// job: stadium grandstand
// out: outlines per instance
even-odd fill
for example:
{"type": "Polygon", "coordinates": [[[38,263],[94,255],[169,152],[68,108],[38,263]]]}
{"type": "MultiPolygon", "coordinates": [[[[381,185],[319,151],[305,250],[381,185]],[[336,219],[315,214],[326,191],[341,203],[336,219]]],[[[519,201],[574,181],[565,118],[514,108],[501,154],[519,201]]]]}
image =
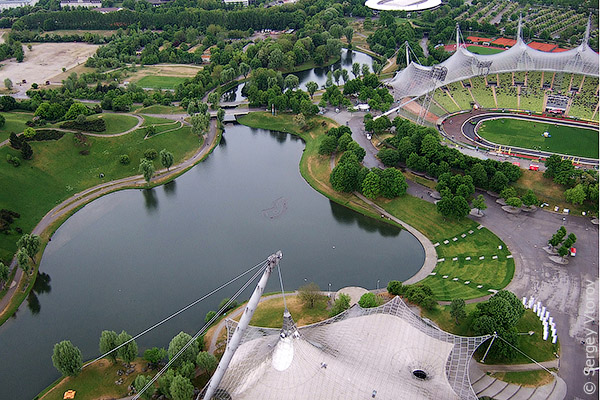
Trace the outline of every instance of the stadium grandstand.
{"type": "MultiPolygon", "coordinates": [[[[406,103],[414,102],[425,109],[420,113],[430,115],[429,122],[434,122],[436,118],[448,113],[480,107],[486,108],[513,109],[542,113],[548,111],[582,119],[598,121],[599,56],[589,46],[590,18],[583,42],[577,48],[557,52],[557,46],[536,42],[526,44],[521,37],[521,19],[518,28],[517,38],[509,49],[497,54],[482,55],[471,53],[461,41],[458,24],[456,33],[458,50],[442,63],[432,66],[423,66],[411,59],[407,50],[407,67],[398,73],[387,83],[400,106],[390,112],[403,110],[406,103]],[[563,99],[557,104],[556,99],[563,99]]],[[[486,38],[469,37],[471,42],[479,42],[486,38]]]]}
{"type": "MultiPolygon", "coordinates": [[[[217,388],[213,397],[207,388],[205,396],[215,399],[335,399],[402,399],[477,400],[468,376],[469,363],[475,350],[492,336],[460,337],[443,331],[415,315],[399,297],[375,308],[362,308],[357,305],[329,320],[298,328],[286,309],[282,330],[249,326],[241,333],[242,340],[221,380],[212,382],[217,388]]],[[[239,330],[237,321],[227,320],[228,345],[239,330]]]]}

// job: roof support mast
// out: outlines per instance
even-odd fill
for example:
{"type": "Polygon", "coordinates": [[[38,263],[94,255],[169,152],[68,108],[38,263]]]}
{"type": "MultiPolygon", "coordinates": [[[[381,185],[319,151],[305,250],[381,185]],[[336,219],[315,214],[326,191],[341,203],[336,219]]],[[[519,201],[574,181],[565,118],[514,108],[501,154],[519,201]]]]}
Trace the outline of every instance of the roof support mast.
{"type": "Polygon", "coordinates": [[[517,33],[517,39],[516,37],[517,42],[522,41],[522,14],[520,14],[519,17],[517,33]]]}
{"type": "MultiPolygon", "coordinates": [[[[259,302],[271,273],[275,267],[277,267],[282,256],[282,252],[278,251],[267,258],[267,266],[249,301],[234,333],[231,338],[220,362],[214,374],[209,383],[203,399],[210,400],[214,396],[219,385],[239,345],[259,302]]],[[[200,399],[201,392],[196,399],[200,399]]]]}
{"type": "Polygon", "coordinates": [[[588,20],[584,37],[583,42],[583,44],[585,44],[589,46],[589,42],[591,29],[591,22],[592,14],[590,13],[588,20]]]}
{"type": "Polygon", "coordinates": [[[459,25],[460,24],[456,23],[456,50],[457,52],[460,46],[460,30],[459,25]]]}

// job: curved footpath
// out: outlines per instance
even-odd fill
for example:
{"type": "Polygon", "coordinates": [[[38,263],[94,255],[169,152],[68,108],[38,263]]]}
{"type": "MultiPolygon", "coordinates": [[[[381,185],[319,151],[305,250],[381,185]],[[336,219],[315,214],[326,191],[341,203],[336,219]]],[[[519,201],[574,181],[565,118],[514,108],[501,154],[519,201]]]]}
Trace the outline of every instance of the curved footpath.
{"type": "MultiPolygon", "coordinates": [[[[147,185],[142,174],[104,183],[85,190],[76,194],[62,202],[47,213],[33,229],[32,234],[41,235],[53,224],[93,200],[103,195],[119,190],[129,188],[141,187],[147,185]]],[[[161,169],[156,172],[154,179],[164,180],[181,174],[199,162],[210,153],[217,143],[217,125],[215,120],[211,120],[210,129],[202,145],[192,157],[169,169],[161,169]]],[[[23,277],[23,271],[18,267],[15,276],[8,291],[0,301],[0,315],[3,314],[10,301],[19,287],[19,283],[23,277]]],[[[13,258],[9,268],[16,268],[17,265],[16,258],[13,258]]]]}

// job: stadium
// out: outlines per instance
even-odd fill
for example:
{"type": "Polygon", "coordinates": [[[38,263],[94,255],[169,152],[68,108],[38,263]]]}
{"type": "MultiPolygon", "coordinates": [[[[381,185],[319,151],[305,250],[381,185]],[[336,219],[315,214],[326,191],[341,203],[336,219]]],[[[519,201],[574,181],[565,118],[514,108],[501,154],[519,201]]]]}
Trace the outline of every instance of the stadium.
{"type": "MultiPolygon", "coordinates": [[[[407,67],[395,75],[388,83],[399,106],[386,114],[397,113],[415,119],[418,123],[442,126],[444,121],[460,112],[469,111],[476,113],[481,110],[541,116],[559,121],[566,118],[597,127],[599,118],[598,102],[599,86],[599,55],[589,47],[590,18],[583,42],[577,48],[559,52],[544,52],[526,44],[522,38],[520,22],[515,44],[504,52],[483,55],[471,53],[460,40],[460,31],[458,25],[456,34],[457,44],[455,53],[442,63],[432,66],[423,66],[411,60],[407,50],[407,67]]],[[[464,139],[471,145],[478,145],[473,140],[456,137],[457,141],[464,139]]]]}

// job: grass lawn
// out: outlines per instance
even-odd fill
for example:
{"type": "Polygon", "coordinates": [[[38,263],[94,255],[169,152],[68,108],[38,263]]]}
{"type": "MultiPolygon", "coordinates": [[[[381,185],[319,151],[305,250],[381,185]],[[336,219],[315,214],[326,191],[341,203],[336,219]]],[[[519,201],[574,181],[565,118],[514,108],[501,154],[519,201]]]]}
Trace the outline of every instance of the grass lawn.
{"type": "Polygon", "coordinates": [[[554,376],[544,370],[535,370],[533,371],[511,372],[498,372],[490,374],[492,377],[505,382],[527,387],[535,387],[544,385],[550,383],[554,378],[554,376]]]}
{"type": "MultiPolygon", "coordinates": [[[[122,375],[124,381],[120,386],[114,383],[120,378],[116,371],[125,368],[119,363],[113,365],[110,361],[103,359],[87,367],[76,377],[69,377],[62,380],[42,397],[45,400],[62,400],[64,393],[68,390],[76,390],[76,399],[121,398],[125,397],[128,393],[128,387],[141,372],[146,363],[143,359],[139,358],[133,362],[136,371],[128,376],[122,375]]],[[[149,372],[145,375],[152,375],[149,372]]]]}
{"type": "Polygon", "coordinates": [[[101,118],[105,120],[106,124],[106,131],[98,133],[109,135],[124,132],[136,126],[138,120],[134,117],[127,115],[120,114],[114,113],[103,113],[96,116],[88,117],[88,119],[101,118]]]}
{"type": "Polygon", "coordinates": [[[508,118],[500,118],[483,122],[477,132],[480,136],[494,143],[531,149],[540,146],[542,150],[550,152],[582,157],[598,158],[599,154],[598,148],[599,140],[598,129],[588,129],[559,125],[508,118]],[[548,132],[552,136],[548,138],[543,137],[543,132],[548,132]]]}
{"type": "Polygon", "coordinates": [[[597,215],[598,210],[590,203],[586,202],[581,206],[573,204],[567,203],[564,196],[565,187],[555,183],[549,178],[544,177],[542,172],[538,171],[522,170],[523,174],[521,178],[513,184],[519,195],[524,195],[529,188],[534,191],[539,201],[548,203],[551,208],[558,205],[561,209],[568,208],[573,213],[581,214],[582,210],[591,215],[597,215]]]}
{"type": "Polygon", "coordinates": [[[163,89],[174,89],[179,84],[184,82],[186,78],[185,77],[171,76],[144,76],[135,83],[140,87],[144,88],[163,89]]]}
{"type": "Polygon", "coordinates": [[[154,105],[137,109],[135,112],[138,114],[169,114],[184,113],[185,111],[182,107],[168,106],[160,105],[156,104],[158,105],[154,105]]]}
{"type": "MultiPolygon", "coordinates": [[[[328,300],[327,296],[323,296],[318,300],[313,308],[308,308],[302,303],[297,295],[286,295],[286,302],[289,310],[294,320],[298,326],[303,326],[322,321],[329,318],[329,312],[327,309],[327,304],[328,300]]],[[[261,327],[278,328],[282,328],[284,306],[282,298],[275,298],[259,303],[259,304],[250,322],[251,325],[261,327]]],[[[239,316],[236,320],[239,320],[239,316]]]]}
{"type": "MultiPolygon", "coordinates": [[[[87,147],[76,146],[73,134],[67,133],[59,141],[31,142],[34,153],[32,160],[22,162],[20,167],[16,168],[6,162],[0,163],[0,204],[0,208],[6,208],[18,212],[22,216],[11,226],[23,228],[23,232],[30,232],[43,216],[53,207],[74,194],[85,189],[104,182],[138,174],[139,159],[143,157],[144,151],[153,148],[159,151],[164,148],[174,153],[175,165],[196,151],[200,144],[196,135],[192,134],[189,126],[144,140],[145,129],[140,129],[123,136],[107,138],[97,137],[87,137],[87,147]],[[132,162],[128,165],[122,165],[119,161],[121,154],[127,154],[132,162]],[[80,155],[81,150],[89,150],[89,155],[80,155]],[[100,173],[104,174],[104,178],[99,178],[100,173]]],[[[16,250],[16,242],[20,236],[15,231],[8,235],[0,235],[0,260],[9,261],[16,250]]],[[[20,152],[5,146],[0,149],[0,157],[6,160],[6,153],[20,158],[20,152]]],[[[160,168],[159,160],[154,160],[156,168],[160,168]]]]}
{"type": "Polygon", "coordinates": [[[467,50],[471,52],[476,54],[487,55],[500,53],[504,51],[504,49],[488,47],[472,46],[467,46],[467,50]]]}
{"type": "Polygon", "coordinates": [[[5,140],[9,138],[11,132],[19,133],[23,132],[26,127],[25,122],[32,119],[33,115],[32,113],[10,112],[3,112],[0,113],[5,119],[5,123],[0,129],[0,142],[5,140]]]}
{"type": "Polygon", "coordinates": [[[510,254],[503,242],[488,229],[484,228],[480,230],[475,229],[473,234],[469,235],[468,232],[463,232],[468,235],[464,238],[457,235],[458,241],[453,241],[451,237],[448,245],[441,243],[436,249],[439,258],[445,258],[444,262],[439,262],[434,270],[436,275],[427,277],[421,282],[430,286],[439,300],[451,301],[456,298],[468,299],[489,295],[488,289],[498,290],[508,285],[514,274],[514,260],[505,258],[510,254]],[[479,256],[484,256],[485,260],[479,260],[479,256]],[[458,261],[452,261],[453,257],[458,257],[458,261]],[[466,262],[465,257],[472,257],[466,262]],[[493,260],[492,256],[499,256],[493,260]],[[453,278],[460,278],[455,282],[453,278]],[[442,276],[448,276],[445,280],[442,276]],[[464,283],[470,281],[469,285],[464,283]],[[500,251],[499,246],[503,246],[500,251]]]}

